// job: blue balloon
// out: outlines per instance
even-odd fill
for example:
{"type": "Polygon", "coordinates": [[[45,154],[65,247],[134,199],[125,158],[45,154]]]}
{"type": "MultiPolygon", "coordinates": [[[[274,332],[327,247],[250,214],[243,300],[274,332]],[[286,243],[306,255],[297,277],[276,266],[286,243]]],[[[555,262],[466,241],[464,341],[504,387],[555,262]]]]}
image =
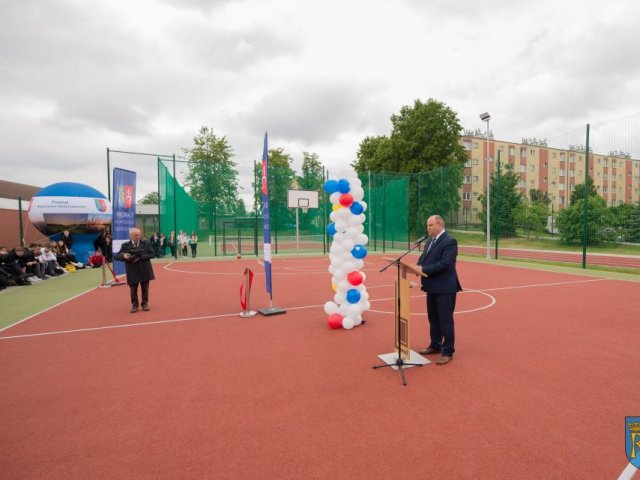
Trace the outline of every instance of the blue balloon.
{"type": "Polygon", "coordinates": [[[324,183],[324,187],[325,191],[329,194],[332,194],[338,191],[338,181],[333,179],[329,179],[324,183]]]}
{"type": "Polygon", "coordinates": [[[335,235],[337,232],[335,225],[335,223],[331,222],[333,223],[329,223],[327,227],[327,233],[331,236],[335,235]]]}
{"type": "Polygon", "coordinates": [[[360,203],[356,201],[355,203],[354,201],[350,207],[350,211],[355,215],[358,215],[364,212],[364,207],[360,203]]]}
{"type": "Polygon", "coordinates": [[[348,193],[350,190],[350,185],[348,180],[344,179],[340,179],[337,183],[337,190],[341,193],[348,193]]]}
{"type": "Polygon", "coordinates": [[[361,245],[358,244],[357,243],[351,251],[351,253],[355,258],[360,259],[362,259],[366,257],[367,253],[367,251],[365,247],[361,245]]]}
{"type": "Polygon", "coordinates": [[[354,304],[360,301],[361,297],[361,292],[356,289],[349,289],[346,294],[346,298],[348,302],[354,304]]]}

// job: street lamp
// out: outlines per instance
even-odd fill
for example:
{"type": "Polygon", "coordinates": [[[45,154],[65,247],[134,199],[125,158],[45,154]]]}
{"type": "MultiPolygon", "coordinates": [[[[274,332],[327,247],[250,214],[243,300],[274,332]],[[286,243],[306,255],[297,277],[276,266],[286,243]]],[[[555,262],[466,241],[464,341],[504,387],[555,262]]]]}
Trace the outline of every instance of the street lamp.
{"type": "Polygon", "coordinates": [[[486,178],[487,186],[486,190],[487,192],[486,217],[486,254],[487,258],[491,258],[490,249],[490,155],[489,151],[490,115],[487,111],[484,113],[480,114],[480,119],[487,124],[486,135],[486,178]]]}

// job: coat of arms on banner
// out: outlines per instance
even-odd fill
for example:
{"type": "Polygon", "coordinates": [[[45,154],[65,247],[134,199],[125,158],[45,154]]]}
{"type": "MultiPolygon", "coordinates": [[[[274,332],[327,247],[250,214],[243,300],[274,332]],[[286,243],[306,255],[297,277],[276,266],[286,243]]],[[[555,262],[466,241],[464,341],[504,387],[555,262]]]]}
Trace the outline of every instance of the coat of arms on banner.
{"type": "Polygon", "coordinates": [[[625,417],[625,442],[627,458],[631,464],[640,469],[640,417],[625,417]]]}

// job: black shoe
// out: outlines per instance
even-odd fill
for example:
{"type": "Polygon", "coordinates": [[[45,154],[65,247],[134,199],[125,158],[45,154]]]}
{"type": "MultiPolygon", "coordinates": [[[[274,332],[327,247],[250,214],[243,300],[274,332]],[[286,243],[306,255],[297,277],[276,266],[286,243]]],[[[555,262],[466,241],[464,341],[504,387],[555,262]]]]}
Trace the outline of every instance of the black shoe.
{"type": "Polygon", "coordinates": [[[142,306],[142,310],[145,311],[150,311],[150,307],[148,305],[144,304],[142,306]]]}
{"type": "Polygon", "coordinates": [[[130,313],[136,313],[138,310],[138,306],[133,305],[130,310],[130,313]]]}

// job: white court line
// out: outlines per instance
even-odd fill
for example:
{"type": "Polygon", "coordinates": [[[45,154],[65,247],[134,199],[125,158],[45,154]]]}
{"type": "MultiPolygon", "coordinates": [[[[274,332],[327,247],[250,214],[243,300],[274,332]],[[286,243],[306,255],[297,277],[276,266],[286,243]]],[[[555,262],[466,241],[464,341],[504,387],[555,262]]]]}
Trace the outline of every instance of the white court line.
{"type": "Polygon", "coordinates": [[[113,325],[98,327],[91,327],[79,329],[66,330],[45,332],[39,333],[10,336],[0,337],[0,340],[4,340],[21,338],[25,338],[43,336],[96,331],[113,329],[126,328],[141,326],[162,324],[175,323],[198,320],[234,316],[238,316],[238,313],[228,313],[230,314],[213,315],[209,316],[193,317],[145,322],[125,324],[113,325]]]}
{"type": "Polygon", "coordinates": [[[47,308],[31,315],[17,322],[0,329],[0,333],[1,333],[13,327],[22,323],[39,315],[55,308],[77,298],[85,294],[97,289],[99,287],[94,287],[88,290],[87,290],[65,300],[47,308]]]}
{"type": "Polygon", "coordinates": [[[633,464],[629,463],[625,469],[623,471],[618,478],[618,480],[631,480],[638,471],[638,470],[633,464]]]}
{"type": "MultiPolygon", "coordinates": [[[[456,311],[454,312],[456,315],[475,312],[487,309],[491,307],[496,304],[496,299],[491,295],[482,291],[478,290],[466,290],[460,293],[479,293],[488,297],[492,300],[490,303],[484,306],[473,309],[467,310],[456,311]]],[[[378,310],[370,309],[369,311],[378,313],[389,314],[393,314],[396,312],[378,310]]],[[[371,302],[387,300],[394,300],[395,296],[383,299],[375,299],[369,301],[371,302]]],[[[411,315],[420,316],[425,316],[428,314],[425,312],[423,313],[411,313],[411,315]]],[[[414,295],[409,298],[424,298],[424,295],[414,295]]]]}
{"type": "MultiPolygon", "coordinates": [[[[4,337],[0,337],[0,340],[59,334],[102,330],[135,326],[139,326],[179,322],[202,319],[225,317],[239,314],[236,313],[199,317],[192,317],[184,319],[178,319],[149,322],[145,322],[137,324],[128,324],[72,330],[47,332],[4,337]]],[[[493,299],[493,303],[475,310],[456,312],[457,313],[469,313],[491,307],[495,304],[495,298],[485,292],[490,291],[550,286],[577,283],[582,283],[606,280],[608,279],[597,279],[593,280],[564,282],[557,282],[545,284],[538,284],[524,285],[512,287],[502,287],[494,289],[476,290],[466,290],[460,293],[471,292],[484,294],[493,299]]],[[[284,308],[287,310],[296,310],[323,307],[323,305],[312,305],[284,308]]],[[[97,288],[97,286],[89,290],[58,304],[60,305],[89,292],[97,288]]],[[[375,302],[393,300],[393,297],[378,299],[370,299],[369,302],[375,302]]],[[[35,314],[13,325],[7,327],[0,331],[1,332],[7,329],[39,314],[35,314]]],[[[374,310],[369,310],[378,313],[394,313],[389,312],[374,310]]],[[[412,298],[419,298],[424,296],[422,294],[412,296],[412,298]]],[[[57,306],[56,305],[40,312],[40,314],[57,306]]],[[[424,314],[415,314],[419,316],[424,314]]]]}

